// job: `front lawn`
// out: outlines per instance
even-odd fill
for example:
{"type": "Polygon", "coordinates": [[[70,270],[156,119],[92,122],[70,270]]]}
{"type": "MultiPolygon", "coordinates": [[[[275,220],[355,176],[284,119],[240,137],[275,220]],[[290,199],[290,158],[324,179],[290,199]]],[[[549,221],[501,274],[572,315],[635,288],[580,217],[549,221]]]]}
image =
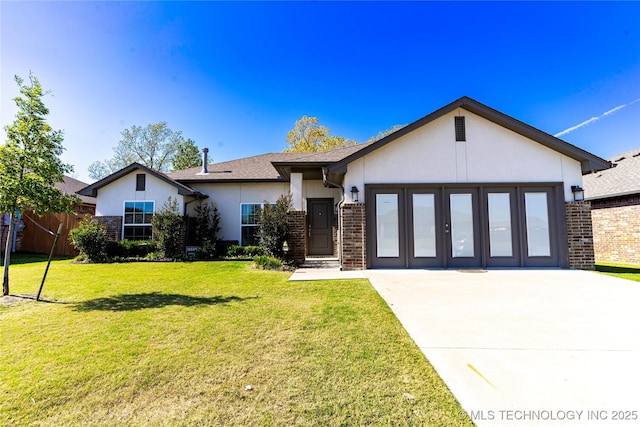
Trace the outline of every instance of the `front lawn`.
{"type": "Polygon", "coordinates": [[[609,263],[598,263],[596,266],[596,271],[609,275],[626,279],[640,282],[640,265],[617,264],[609,263]]]}
{"type": "MultiPolygon", "coordinates": [[[[53,261],[40,303],[24,298],[3,298],[0,307],[0,425],[281,425],[432,425],[437,426],[470,425],[454,398],[367,280],[308,282],[287,282],[288,273],[257,271],[247,262],[145,263],[86,265],[60,260],[53,261]]],[[[36,294],[46,263],[32,261],[11,266],[11,294],[36,294]]]]}

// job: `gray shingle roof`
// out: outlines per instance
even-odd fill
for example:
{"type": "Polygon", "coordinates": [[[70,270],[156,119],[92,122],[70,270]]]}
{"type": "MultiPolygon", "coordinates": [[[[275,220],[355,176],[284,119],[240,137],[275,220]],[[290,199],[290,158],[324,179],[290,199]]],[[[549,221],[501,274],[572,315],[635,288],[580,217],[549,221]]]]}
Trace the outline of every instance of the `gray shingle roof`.
{"type": "Polygon", "coordinates": [[[273,165],[278,164],[298,163],[307,164],[311,163],[328,164],[340,160],[369,145],[365,143],[343,148],[335,149],[327,152],[303,153],[270,153],[212,164],[208,166],[208,174],[201,174],[202,166],[174,172],[166,174],[169,178],[182,182],[195,182],[256,181],[280,181],[284,179],[273,165]]]}
{"type": "Polygon", "coordinates": [[[640,194],[640,147],[609,159],[615,166],[615,167],[586,175],[583,178],[583,184],[586,199],[599,199],[636,193],[640,194]]]}
{"type": "MultiPolygon", "coordinates": [[[[65,194],[76,194],[76,192],[88,186],[88,184],[73,178],[66,176],[63,177],[63,182],[55,184],[55,187],[61,190],[65,194]]],[[[95,197],[80,195],[79,198],[83,201],[81,202],[85,204],[96,205],[96,199],[95,197]]]]}

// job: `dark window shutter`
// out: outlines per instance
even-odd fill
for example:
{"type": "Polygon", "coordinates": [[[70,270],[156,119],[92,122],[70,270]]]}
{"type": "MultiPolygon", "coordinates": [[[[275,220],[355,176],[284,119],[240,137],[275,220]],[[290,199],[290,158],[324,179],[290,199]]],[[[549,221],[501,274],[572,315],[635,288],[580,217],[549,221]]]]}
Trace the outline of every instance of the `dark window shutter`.
{"type": "Polygon", "coordinates": [[[145,179],[146,175],[144,174],[137,174],[136,177],[136,191],[145,191],[145,179]]]}
{"type": "Polygon", "coordinates": [[[456,141],[466,141],[465,121],[465,117],[463,116],[456,116],[455,119],[455,129],[456,141]]]}

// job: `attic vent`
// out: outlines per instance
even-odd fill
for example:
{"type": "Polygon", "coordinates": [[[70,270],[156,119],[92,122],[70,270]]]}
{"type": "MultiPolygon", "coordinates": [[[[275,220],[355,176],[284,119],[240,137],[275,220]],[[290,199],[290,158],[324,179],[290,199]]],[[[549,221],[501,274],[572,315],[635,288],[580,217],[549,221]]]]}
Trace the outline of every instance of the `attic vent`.
{"type": "Polygon", "coordinates": [[[456,141],[466,141],[465,122],[465,117],[463,116],[456,116],[455,119],[455,131],[456,141]]]}

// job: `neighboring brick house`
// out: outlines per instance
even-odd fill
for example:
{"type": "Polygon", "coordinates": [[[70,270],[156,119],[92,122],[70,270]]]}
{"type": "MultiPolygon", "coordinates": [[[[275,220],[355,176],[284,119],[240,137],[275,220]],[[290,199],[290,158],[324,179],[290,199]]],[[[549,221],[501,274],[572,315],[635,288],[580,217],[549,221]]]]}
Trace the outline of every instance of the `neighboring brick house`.
{"type": "Polygon", "coordinates": [[[135,163],[81,190],[79,194],[97,197],[96,218],[106,223],[116,238],[148,238],[152,235],[151,219],[169,197],[176,199],[181,213],[191,216],[198,200],[207,199],[217,202],[221,219],[221,236],[227,240],[238,240],[242,245],[255,244],[256,214],[265,201],[273,202],[282,194],[291,193],[293,202],[290,223],[295,228],[288,245],[297,261],[304,261],[306,256],[338,258],[342,269],[396,268],[564,267],[592,269],[594,265],[589,203],[574,200],[572,187],[583,186],[582,174],[611,167],[609,162],[467,97],[463,97],[377,141],[321,153],[272,153],[208,165],[205,159],[202,167],[164,174],[135,163]]]}
{"type": "Polygon", "coordinates": [[[583,176],[585,199],[591,203],[594,240],[595,260],[601,262],[606,262],[632,264],[640,264],[640,148],[621,154],[610,159],[614,167],[583,176]]]}

